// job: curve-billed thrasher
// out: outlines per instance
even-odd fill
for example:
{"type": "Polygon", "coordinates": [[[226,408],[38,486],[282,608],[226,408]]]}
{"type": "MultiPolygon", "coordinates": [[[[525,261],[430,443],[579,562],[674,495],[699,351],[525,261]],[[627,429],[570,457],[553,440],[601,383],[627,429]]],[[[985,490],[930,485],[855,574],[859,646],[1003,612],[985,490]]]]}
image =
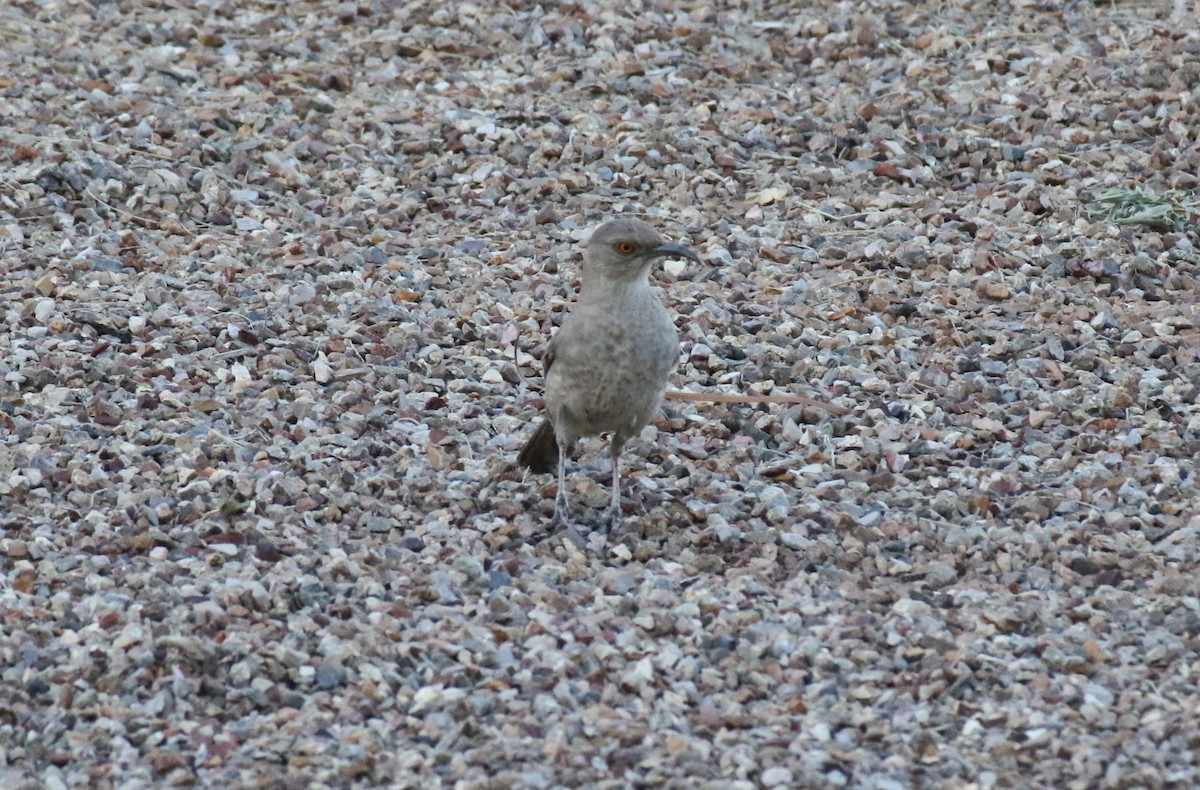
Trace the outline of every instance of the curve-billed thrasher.
{"type": "Polygon", "coordinates": [[[670,316],[650,287],[647,274],[660,257],[679,256],[699,262],[699,257],[681,245],[663,241],[654,229],[637,219],[616,219],[595,229],[585,253],[578,301],[544,353],[546,418],[519,453],[518,462],[535,472],[549,472],[557,459],[558,479],[554,523],[565,524],[570,515],[565,485],[565,462],[577,438],[611,431],[612,486],[609,529],[620,524],[619,456],[624,443],[648,423],[660,405],[668,377],[678,358],[678,337],[670,316]]]}

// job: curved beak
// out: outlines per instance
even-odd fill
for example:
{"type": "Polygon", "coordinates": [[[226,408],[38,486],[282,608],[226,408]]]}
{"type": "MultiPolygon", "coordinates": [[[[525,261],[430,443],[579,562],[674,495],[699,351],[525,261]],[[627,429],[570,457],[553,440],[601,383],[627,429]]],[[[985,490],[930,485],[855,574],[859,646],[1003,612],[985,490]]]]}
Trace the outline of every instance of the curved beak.
{"type": "Polygon", "coordinates": [[[682,245],[670,242],[662,242],[653,249],[652,254],[655,257],[680,257],[689,259],[698,264],[701,263],[700,258],[693,252],[682,245]]]}

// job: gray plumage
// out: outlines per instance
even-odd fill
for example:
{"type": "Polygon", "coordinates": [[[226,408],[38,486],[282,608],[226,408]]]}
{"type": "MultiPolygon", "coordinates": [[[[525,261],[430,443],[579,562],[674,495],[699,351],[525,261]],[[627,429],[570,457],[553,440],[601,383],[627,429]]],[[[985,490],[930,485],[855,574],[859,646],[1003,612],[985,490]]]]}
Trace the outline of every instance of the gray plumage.
{"type": "Polygon", "coordinates": [[[559,482],[554,519],[561,521],[568,517],[565,477],[565,461],[578,438],[611,431],[610,453],[613,471],[610,515],[613,525],[619,523],[619,456],[623,445],[653,418],[661,403],[669,374],[677,362],[679,346],[673,321],[651,287],[647,276],[655,262],[671,255],[698,261],[694,253],[679,245],[663,241],[652,227],[636,219],[619,219],[603,224],[593,233],[585,254],[579,298],[545,353],[545,397],[548,419],[543,421],[518,456],[518,462],[534,471],[549,471],[557,460],[559,482]]]}

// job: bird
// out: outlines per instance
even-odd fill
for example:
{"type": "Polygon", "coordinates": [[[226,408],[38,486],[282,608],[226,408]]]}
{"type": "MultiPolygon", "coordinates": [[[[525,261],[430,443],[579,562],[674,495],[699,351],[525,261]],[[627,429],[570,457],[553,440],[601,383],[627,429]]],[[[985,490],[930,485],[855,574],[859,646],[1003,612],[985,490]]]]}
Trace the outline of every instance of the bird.
{"type": "Polygon", "coordinates": [[[683,245],[663,240],[652,226],[635,218],[619,218],[603,223],[593,231],[584,254],[581,283],[577,301],[543,353],[545,416],[518,455],[518,463],[536,473],[551,472],[557,463],[558,484],[552,525],[570,527],[570,508],[565,481],[566,462],[578,438],[610,432],[611,496],[607,517],[609,533],[621,525],[620,494],[620,454],[625,443],[648,423],[659,409],[669,376],[678,362],[679,344],[675,323],[649,283],[649,275],[656,262],[672,256],[700,263],[699,257],[683,245]]]}

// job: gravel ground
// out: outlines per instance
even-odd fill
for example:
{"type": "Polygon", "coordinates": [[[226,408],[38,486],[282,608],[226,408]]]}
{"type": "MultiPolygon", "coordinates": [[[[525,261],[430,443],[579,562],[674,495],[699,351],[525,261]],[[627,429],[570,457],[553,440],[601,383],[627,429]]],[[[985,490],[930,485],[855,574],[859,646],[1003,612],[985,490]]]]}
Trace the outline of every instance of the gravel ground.
{"type": "MultiPolygon", "coordinates": [[[[9,788],[265,787],[1188,788],[1200,785],[1200,491],[1200,312],[1197,308],[1200,36],[1189,2],[853,2],[345,3],[16,1],[0,6],[0,787],[9,788]],[[639,215],[702,255],[705,267],[669,265],[657,276],[684,343],[675,390],[810,397],[846,413],[804,405],[673,400],[626,452],[626,530],[605,545],[536,538],[552,509],[552,478],[521,475],[512,462],[541,406],[538,354],[575,292],[580,242],[606,216],[639,215]],[[1114,188],[1172,199],[1173,212],[1134,222],[1099,200],[1114,188]]],[[[599,520],[607,493],[603,443],[589,442],[569,479],[585,531],[599,520]]]]}

